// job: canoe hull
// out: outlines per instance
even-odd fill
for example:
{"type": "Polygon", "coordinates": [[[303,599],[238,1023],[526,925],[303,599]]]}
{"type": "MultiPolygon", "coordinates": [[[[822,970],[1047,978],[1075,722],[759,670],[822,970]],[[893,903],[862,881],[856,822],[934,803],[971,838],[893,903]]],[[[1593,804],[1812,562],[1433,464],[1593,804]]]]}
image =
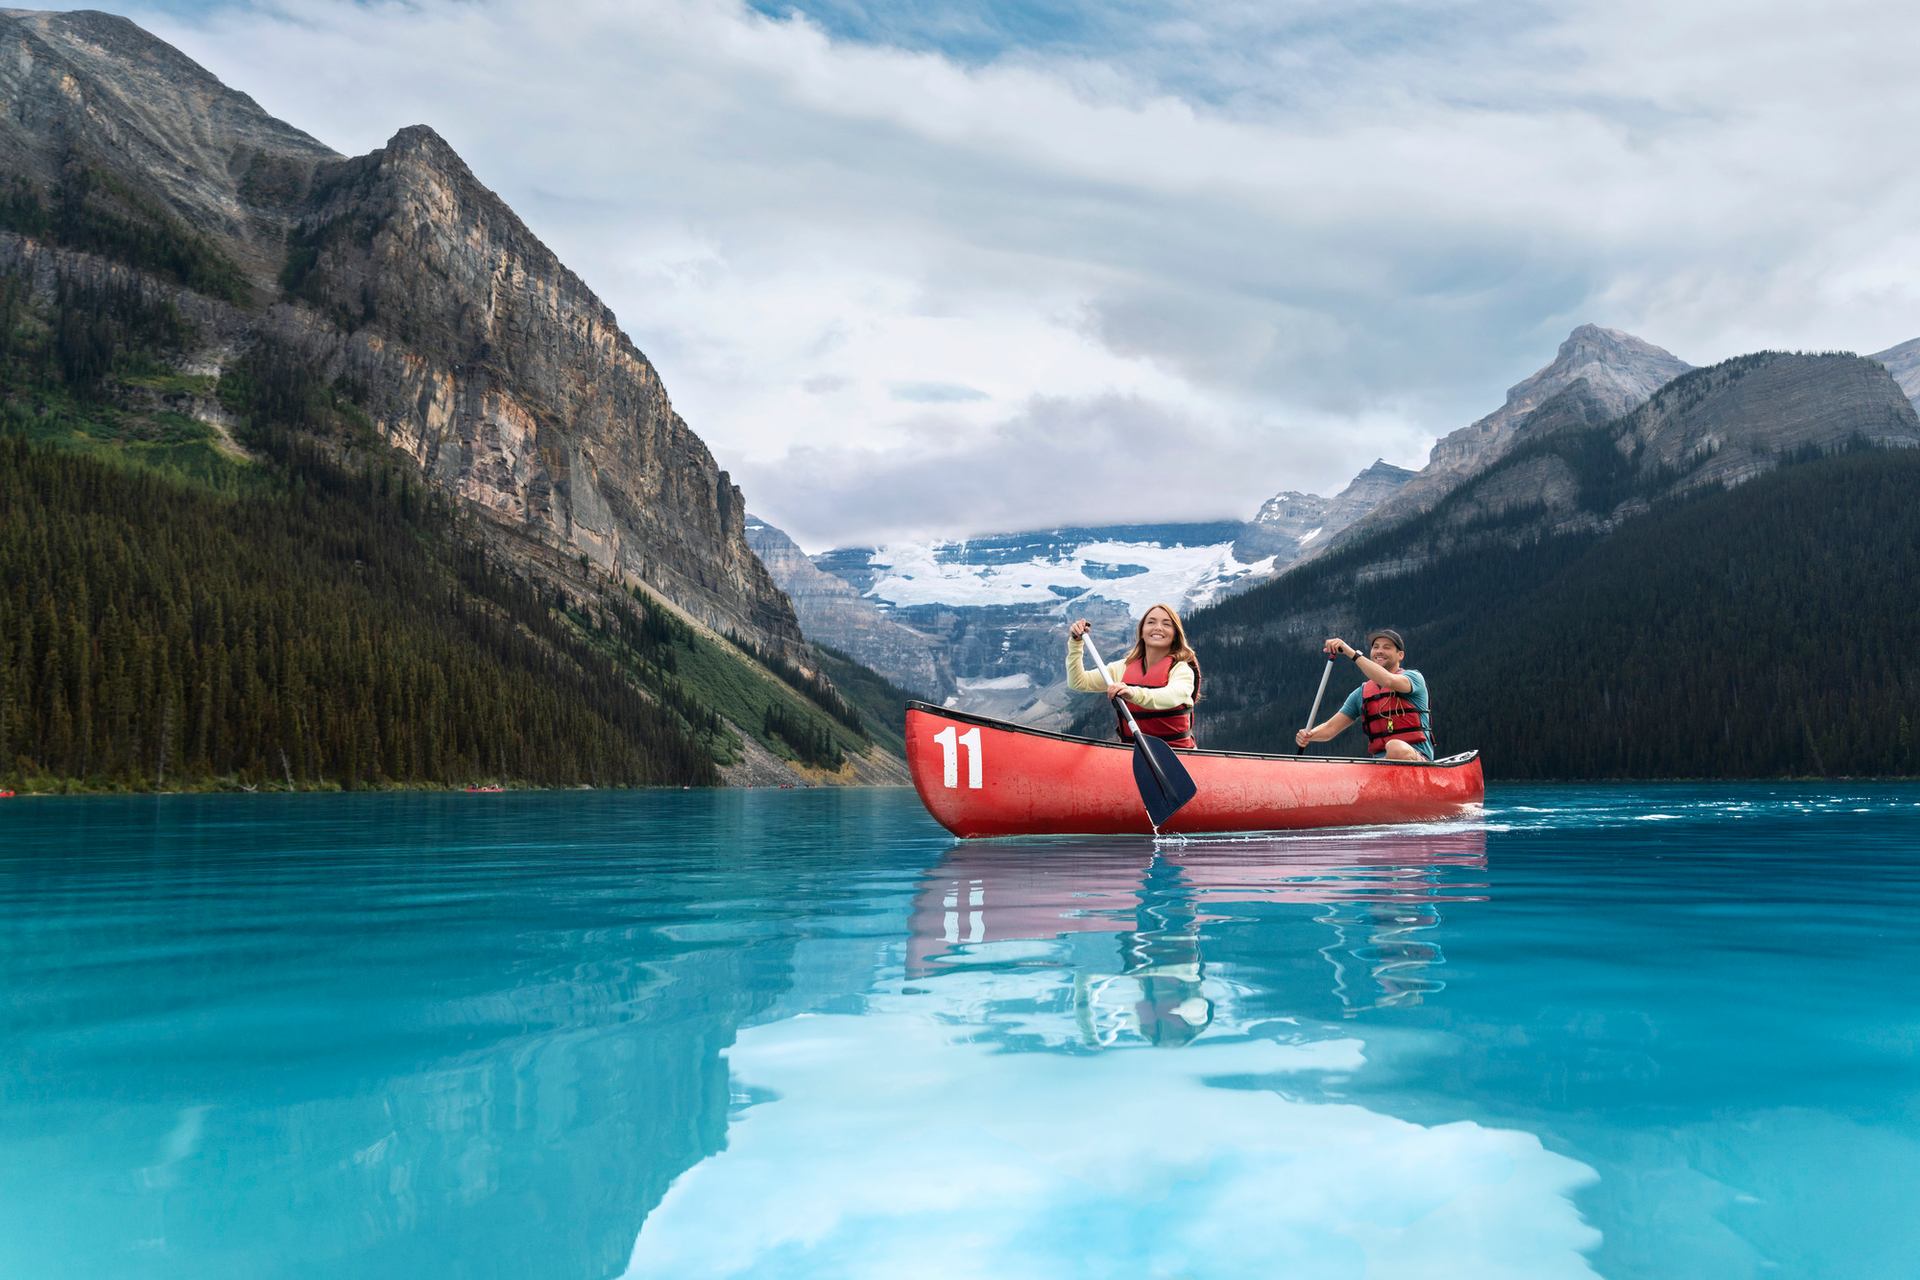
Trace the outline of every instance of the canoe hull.
{"type": "MultiPolygon", "coordinates": [[[[961,838],[1049,834],[1153,834],[1133,778],[1131,747],[1039,731],[917,703],[910,703],[906,719],[907,757],[914,785],[931,816],[961,838]]],[[[1178,754],[1196,783],[1198,794],[1161,829],[1166,833],[1234,832],[1435,821],[1458,816],[1483,802],[1485,785],[1476,752],[1429,764],[1315,756],[1267,756],[1228,752],[1190,751],[1178,754]]]]}

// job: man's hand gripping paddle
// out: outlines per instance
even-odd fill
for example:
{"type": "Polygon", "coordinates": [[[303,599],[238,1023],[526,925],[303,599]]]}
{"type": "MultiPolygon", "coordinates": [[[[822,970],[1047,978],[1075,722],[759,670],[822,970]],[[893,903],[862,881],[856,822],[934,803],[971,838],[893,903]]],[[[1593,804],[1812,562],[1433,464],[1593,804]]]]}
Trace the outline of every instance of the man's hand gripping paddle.
{"type": "MultiPolygon", "coordinates": [[[[1328,682],[1333,666],[1335,654],[1328,653],[1325,666],[1313,704],[1306,722],[1305,728],[1309,730],[1313,728],[1328,682]]],[[[1296,755],[1303,755],[1307,748],[1305,743],[1296,747],[1296,755]]]]}

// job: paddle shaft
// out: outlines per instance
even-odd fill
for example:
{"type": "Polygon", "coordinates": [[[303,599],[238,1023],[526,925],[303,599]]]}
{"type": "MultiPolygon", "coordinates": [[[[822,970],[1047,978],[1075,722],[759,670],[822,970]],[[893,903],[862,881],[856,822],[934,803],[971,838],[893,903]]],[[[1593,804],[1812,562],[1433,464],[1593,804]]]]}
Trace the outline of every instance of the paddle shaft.
{"type": "MultiPolygon", "coordinates": [[[[1141,732],[1125,697],[1117,697],[1112,700],[1120,709],[1131,731],[1135,745],[1140,746],[1141,732]]],[[[1091,658],[1102,679],[1106,679],[1105,665],[1101,660],[1090,633],[1082,639],[1087,656],[1091,658]]],[[[1170,785],[1159,765],[1150,752],[1143,752],[1145,759],[1164,789],[1170,789],[1170,785]]]]}
{"type": "MultiPolygon", "coordinates": [[[[1327,687],[1334,661],[1334,655],[1328,653],[1316,696],[1304,727],[1310,731],[1313,727],[1327,687]]],[[[1304,755],[1306,744],[1296,747],[1296,755],[1304,755]]]]}

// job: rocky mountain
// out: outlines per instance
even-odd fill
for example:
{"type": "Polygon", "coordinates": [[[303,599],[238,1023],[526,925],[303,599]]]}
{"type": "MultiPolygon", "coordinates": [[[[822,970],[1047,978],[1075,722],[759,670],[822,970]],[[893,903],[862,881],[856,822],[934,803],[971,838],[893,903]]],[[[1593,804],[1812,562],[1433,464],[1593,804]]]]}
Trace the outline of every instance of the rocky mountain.
{"type": "MultiPolygon", "coordinates": [[[[187,250],[174,255],[172,275],[194,275],[195,258],[237,269],[209,291],[242,302],[278,294],[271,283],[285,255],[285,232],[313,167],[340,157],[307,134],[266,114],[251,98],[228,88],[197,64],[125,19],[99,12],[41,12],[0,9],[0,87],[10,107],[0,125],[0,169],[12,185],[14,200],[29,190],[88,211],[86,238],[96,249],[173,219],[192,233],[187,250]]],[[[210,270],[194,281],[203,288],[212,283],[210,270]]]]}
{"type": "MultiPolygon", "coordinates": [[[[153,765],[187,751],[195,785],[443,783],[480,762],[504,778],[633,782],[695,779],[901,781],[902,772],[833,683],[747,537],[743,495],[672,405],[658,373],[594,295],[429,127],[411,126],[365,157],[341,157],[123,19],[100,13],[0,11],[0,267],[0,430],[40,448],[111,455],[184,486],[181,502],[208,503],[207,490],[254,495],[283,534],[324,547],[327,588],[370,612],[312,653],[270,742],[218,719],[242,704],[222,697],[199,641],[189,655],[161,612],[145,622],[167,638],[160,666],[175,692],[156,685],[144,737],[122,750],[113,786],[154,784],[153,765]],[[476,646],[499,684],[485,700],[443,698],[439,721],[408,739],[403,699],[363,708],[374,615],[406,619],[408,672],[431,670],[430,653],[476,646]],[[567,739],[566,724],[594,725],[577,774],[538,744],[567,739]],[[364,541],[340,536],[358,517],[382,533],[364,541]],[[212,734],[197,745],[181,737],[188,714],[212,734]],[[620,724],[642,726],[648,741],[624,741],[620,724]]],[[[98,762],[30,740],[17,755],[50,779],[94,777],[98,762]]],[[[256,608],[230,574],[201,594],[256,608]]],[[[161,508],[149,502],[119,536],[138,540],[161,508]]],[[[261,651],[236,625],[221,640],[237,656],[261,651]]],[[[255,674],[270,694],[290,663],[278,657],[255,674]]],[[[104,601],[104,589],[74,582],[80,601],[104,601]]],[[[275,618],[296,616],[299,601],[275,598],[275,618]]],[[[195,560],[185,576],[218,572],[195,560]]],[[[31,450],[12,465],[41,467],[31,450]]]]}
{"type": "Polygon", "coordinates": [[[1868,357],[1885,366],[1906,395],[1920,405],[1920,338],[1916,338],[1868,357]]]}
{"type": "Polygon", "coordinates": [[[1920,418],[1883,365],[1859,357],[1766,352],[1742,357],[1677,377],[1636,410],[1600,421],[1591,398],[1572,386],[1518,422],[1502,457],[1457,484],[1430,510],[1350,542],[1335,553],[1346,571],[1367,579],[1391,577],[1466,549],[1574,533],[1604,534],[1661,502],[1704,487],[1736,485],[1788,462],[1857,446],[1900,448],[1920,446],[1920,418]]]}
{"type": "Polygon", "coordinates": [[[1306,553],[1315,556],[1433,507],[1461,481],[1493,464],[1513,446],[1523,424],[1553,401],[1555,414],[1567,420],[1607,421],[1638,406],[1663,385],[1693,367],[1662,349],[1629,334],[1585,323],[1571,332],[1548,365],[1509,389],[1503,406],[1472,424],[1442,437],[1433,447],[1428,465],[1398,489],[1391,504],[1380,506],[1336,536],[1320,541],[1306,553]]]}
{"type": "Polygon", "coordinates": [[[746,527],[749,544],[791,601],[806,635],[835,647],[920,697],[940,700],[955,692],[955,681],[942,639],[907,626],[878,601],[865,597],[850,581],[819,569],[783,531],[749,514],[746,527]]]}
{"type": "Polygon", "coordinates": [[[1666,493],[1712,484],[1735,485],[1800,454],[1834,452],[1850,444],[1903,449],[1920,445],[1920,421],[1901,388],[1877,362],[1853,356],[1763,352],[1732,359],[1674,380],[1640,408],[1608,427],[1614,448],[1630,461],[1642,481],[1668,478],[1647,496],[1655,501],[1666,493]]]}
{"type": "Polygon", "coordinates": [[[1316,542],[1331,540],[1357,520],[1394,498],[1417,473],[1377,460],[1332,499],[1296,491],[1283,492],[1265,502],[1235,544],[1235,556],[1247,563],[1274,556],[1277,569],[1293,562],[1316,542]]]}
{"type": "MultiPolygon", "coordinates": [[[[201,344],[182,363],[215,377],[264,347],[347,393],[378,435],[413,458],[427,479],[511,533],[651,588],[698,622],[803,662],[806,651],[793,612],[746,542],[742,495],[672,406],[657,373],[604,305],[428,127],[407,127],[374,154],[344,160],[122,18],[94,12],[42,13],[13,10],[0,15],[0,87],[11,107],[0,123],[0,155],[7,181],[0,260],[50,289],[58,276],[116,277],[191,316],[201,344]]],[[[199,404],[194,414],[217,420],[213,405],[199,404]]]]}

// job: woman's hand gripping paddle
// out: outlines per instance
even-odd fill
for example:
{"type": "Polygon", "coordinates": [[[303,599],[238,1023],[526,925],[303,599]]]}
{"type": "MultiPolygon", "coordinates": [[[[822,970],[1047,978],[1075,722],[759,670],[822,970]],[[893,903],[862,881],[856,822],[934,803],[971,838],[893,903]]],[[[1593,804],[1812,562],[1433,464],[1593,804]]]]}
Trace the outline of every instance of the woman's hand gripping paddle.
{"type": "MultiPolygon", "coordinates": [[[[1141,731],[1125,699],[1116,697],[1115,701],[1132,732],[1134,776],[1141,798],[1156,832],[1183,806],[1195,796],[1197,788],[1173,749],[1164,742],[1141,731]]],[[[1084,639],[1085,652],[1103,676],[1105,668],[1089,633],[1084,639]]]]}
{"type": "MultiPolygon", "coordinates": [[[[1334,654],[1328,653],[1318,690],[1304,728],[1311,731],[1317,718],[1317,714],[1325,693],[1334,662],[1334,654]]],[[[1304,755],[1307,744],[1299,744],[1296,749],[1296,755],[1304,755]]]]}

